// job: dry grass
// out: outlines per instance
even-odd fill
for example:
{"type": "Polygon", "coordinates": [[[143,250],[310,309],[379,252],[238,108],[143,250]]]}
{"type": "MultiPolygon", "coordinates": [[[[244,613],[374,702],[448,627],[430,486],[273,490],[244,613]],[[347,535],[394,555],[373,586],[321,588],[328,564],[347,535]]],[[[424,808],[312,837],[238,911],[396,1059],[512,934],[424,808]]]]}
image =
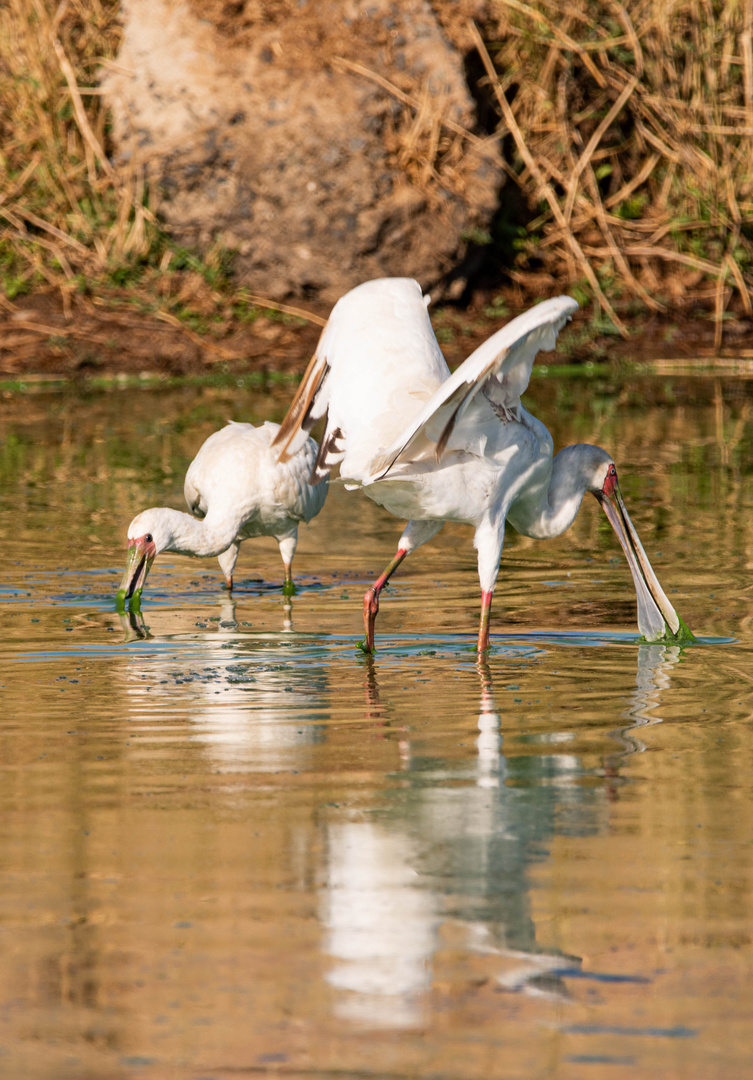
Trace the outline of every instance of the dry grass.
{"type": "Polygon", "coordinates": [[[119,0],[6,0],[0,7],[0,226],[0,306],[11,309],[14,296],[44,282],[61,292],[66,316],[71,316],[71,295],[78,290],[109,294],[111,302],[125,289],[140,309],[152,311],[159,320],[176,325],[222,359],[225,351],[208,343],[191,329],[190,321],[222,320],[230,305],[241,304],[245,316],[260,308],[321,323],[310,313],[229,288],[227,272],[228,254],[215,243],[200,259],[176,246],[154,217],[154,189],[144,168],[133,162],[129,168],[115,169],[107,155],[107,114],[97,84],[100,67],[112,62],[120,42],[119,0]],[[182,295],[190,278],[202,277],[207,297],[199,312],[182,295]]]}
{"type": "Polygon", "coordinates": [[[97,88],[97,70],[116,53],[120,35],[117,0],[68,0],[56,6],[47,0],[7,0],[0,9],[0,99],[4,102],[0,122],[0,262],[5,290],[10,295],[42,280],[61,288],[65,299],[76,286],[76,277],[124,265],[144,257],[153,246],[157,232],[144,171],[116,172],[105,152],[107,119],[97,88]]]}
{"type": "Polygon", "coordinates": [[[535,215],[520,246],[519,265],[526,269],[535,261],[572,285],[580,278],[621,329],[613,304],[619,295],[636,297],[655,311],[700,299],[712,304],[720,343],[725,311],[734,293],[746,314],[753,314],[753,48],[753,0],[626,0],[567,0],[493,0],[496,25],[470,29],[498,103],[503,128],[510,139],[515,176],[535,215]]]}
{"type": "Polygon", "coordinates": [[[436,211],[442,207],[448,190],[462,198],[473,180],[474,164],[470,154],[483,154],[492,140],[478,136],[451,118],[446,96],[426,82],[417,96],[408,93],[371,68],[336,55],[331,61],[334,68],[350,72],[377,84],[405,107],[396,118],[388,118],[382,134],[389,161],[426,199],[436,211]]]}

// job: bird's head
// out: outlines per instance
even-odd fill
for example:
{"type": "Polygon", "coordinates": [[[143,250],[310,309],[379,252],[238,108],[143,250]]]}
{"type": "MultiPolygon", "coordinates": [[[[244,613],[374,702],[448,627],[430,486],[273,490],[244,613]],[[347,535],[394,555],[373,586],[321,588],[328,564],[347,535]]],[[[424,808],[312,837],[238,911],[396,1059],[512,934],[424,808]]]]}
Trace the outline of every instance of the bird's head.
{"type": "Polygon", "coordinates": [[[611,455],[605,450],[598,446],[590,444],[574,444],[563,449],[558,456],[562,458],[565,465],[565,482],[569,482],[580,491],[589,491],[597,497],[610,495],[617,477],[615,465],[611,455]]]}
{"type": "Polygon", "coordinates": [[[153,508],[145,511],[136,516],[129,525],[127,536],[127,559],[125,571],[117,595],[118,602],[140,598],[150,567],[156,555],[169,547],[171,539],[171,531],[159,508],[153,508]]]}

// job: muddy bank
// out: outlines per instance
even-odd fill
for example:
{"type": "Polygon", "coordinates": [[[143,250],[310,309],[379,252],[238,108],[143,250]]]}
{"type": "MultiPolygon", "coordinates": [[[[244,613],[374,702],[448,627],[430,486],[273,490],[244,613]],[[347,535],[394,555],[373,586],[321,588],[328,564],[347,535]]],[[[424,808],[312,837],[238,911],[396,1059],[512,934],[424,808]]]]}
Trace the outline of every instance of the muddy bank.
{"type": "MultiPolygon", "coordinates": [[[[4,304],[0,316],[0,379],[9,380],[37,376],[83,379],[109,375],[203,376],[218,372],[273,374],[295,376],[303,371],[313,351],[331,306],[319,304],[298,308],[306,317],[244,305],[216,304],[203,316],[200,289],[193,309],[182,320],[167,311],[145,311],[143,299],[126,293],[105,298],[76,298],[65,311],[59,292],[38,292],[4,304]]],[[[560,335],[557,363],[597,361],[648,362],[663,359],[753,358],[753,322],[742,318],[727,323],[722,350],[714,351],[714,323],[704,311],[663,318],[655,316],[632,319],[629,341],[606,332],[582,311],[560,335]]],[[[431,315],[442,349],[453,367],[511,317],[528,306],[520,289],[493,297],[480,293],[468,308],[434,307],[431,315]]]]}
{"type": "Polygon", "coordinates": [[[209,375],[214,370],[269,373],[303,371],[307,357],[315,347],[321,327],[313,322],[271,311],[248,322],[232,314],[212,324],[210,331],[197,324],[202,316],[181,320],[168,312],[144,312],[128,300],[89,301],[79,304],[67,315],[56,295],[35,294],[14,305],[14,310],[5,312],[0,323],[0,378],[11,379],[32,374],[82,379],[111,374],[185,376],[209,375]]]}

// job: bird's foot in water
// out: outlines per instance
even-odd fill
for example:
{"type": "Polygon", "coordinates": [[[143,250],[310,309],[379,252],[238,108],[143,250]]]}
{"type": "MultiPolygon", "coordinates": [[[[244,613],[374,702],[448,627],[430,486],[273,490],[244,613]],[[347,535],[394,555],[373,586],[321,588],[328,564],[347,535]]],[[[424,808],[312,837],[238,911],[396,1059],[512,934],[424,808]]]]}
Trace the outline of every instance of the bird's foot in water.
{"type": "Polygon", "coordinates": [[[363,615],[365,635],[364,641],[359,643],[359,648],[366,653],[374,653],[375,622],[379,609],[379,591],[374,585],[366,591],[364,596],[363,609],[363,615]]]}
{"type": "Polygon", "coordinates": [[[283,584],[282,592],[285,597],[291,597],[295,595],[297,591],[295,583],[292,579],[286,579],[283,584]]]}

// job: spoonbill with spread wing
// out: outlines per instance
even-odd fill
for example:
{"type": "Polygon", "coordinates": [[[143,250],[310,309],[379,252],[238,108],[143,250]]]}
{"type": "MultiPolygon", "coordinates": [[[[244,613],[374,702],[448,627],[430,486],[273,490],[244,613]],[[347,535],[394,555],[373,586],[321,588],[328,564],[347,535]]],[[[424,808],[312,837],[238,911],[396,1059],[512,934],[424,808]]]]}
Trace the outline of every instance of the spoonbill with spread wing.
{"type": "Polygon", "coordinates": [[[394,557],[364,596],[365,651],[372,652],[380,592],[405,556],[433,537],[447,520],[474,525],[482,599],[478,651],[488,649],[490,610],[501,557],[506,521],[525,536],[543,539],[561,534],[572,524],[587,490],[601,503],[626,554],[637,593],[639,629],[648,640],[689,635],[656,578],[624,506],[612,457],[599,447],[582,444],[565,447],[554,457],[550,432],[520,404],[537,351],[554,349],[557,335],[579,305],[566,295],[548,300],[512,320],[477,349],[452,375],[435,338],[419,284],[409,278],[371,280],[346,293],[334,306],[315,353],[275,440],[282,463],[298,451],[316,421],[324,417],[324,432],[310,481],[323,480],[337,463],[346,487],[357,487],[396,516],[409,519],[394,557]]]}
{"type": "Polygon", "coordinates": [[[277,452],[271,449],[280,425],[268,422],[257,428],[247,423],[231,422],[205,440],[185,477],[184,495],[191,514],[168,508],[151,508],[137,515],[129,525],[127,566],[118,593],[118,602],[140,597],[153,559],[161,551],[171,551],[192,556],[217,556],[228,588],[232,590],[234,569],[242,540],[269,535],[278,541],[285,571],[284,592],[293,592],[291,566],[297,543],[298,524],[309,521],[321,511],[327,492],[327,484],[314,486],[307,479],[315,464],[318,449],[316,441],[304,436],[295,452],[283,463],[277,462],[277,452]]]}

